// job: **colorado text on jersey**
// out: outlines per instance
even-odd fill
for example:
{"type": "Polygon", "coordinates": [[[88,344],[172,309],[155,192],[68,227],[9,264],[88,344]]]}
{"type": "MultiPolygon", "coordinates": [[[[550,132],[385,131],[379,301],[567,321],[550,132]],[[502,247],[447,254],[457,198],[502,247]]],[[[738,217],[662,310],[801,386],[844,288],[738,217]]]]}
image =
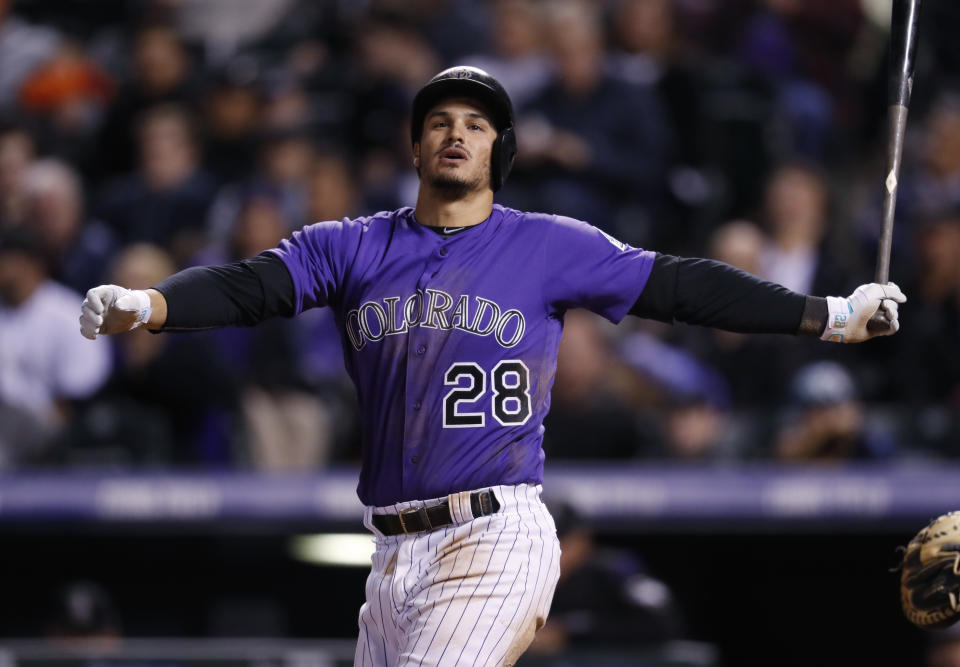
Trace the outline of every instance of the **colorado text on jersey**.
{"type": "Polygon", "coordinates": [[[470,316],[470,295],[461,295],[456,299],[443,290],[428,288],[424,290],[419,289],[404,300],[402,314],[397,312],[401,296],[384,297],[382,301],[370,300],[347,313],[345,326],[347,335],[354,348],[358,351],[364,347],[367,341],[378,342],[386,336],[406,333],[412,327],[446,330],[456,329],[481,336],[493,336],[502,347],[511,348],[522,340],[526,325],[523,314],[517,309],[503,309],[494,301],[478,296],[473,297],[476,303],[472,320],[470,316]]]}

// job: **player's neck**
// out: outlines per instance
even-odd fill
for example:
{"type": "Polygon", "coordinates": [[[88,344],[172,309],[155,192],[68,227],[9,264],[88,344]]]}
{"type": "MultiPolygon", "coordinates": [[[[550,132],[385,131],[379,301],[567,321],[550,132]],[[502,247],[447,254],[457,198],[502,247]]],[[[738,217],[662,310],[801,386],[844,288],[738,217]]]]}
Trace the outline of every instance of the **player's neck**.
{"type": "Polygon", "coordinates": [[[451,201],[443,198],[429,188],[422,185],[419,192],[415,212],[416,219],[421,224],[433,227],[461,227],[475,225],[487,219],[492,212],[493,194],[491,190],[487,189],[470,193],[463,198],[451,201]]]}

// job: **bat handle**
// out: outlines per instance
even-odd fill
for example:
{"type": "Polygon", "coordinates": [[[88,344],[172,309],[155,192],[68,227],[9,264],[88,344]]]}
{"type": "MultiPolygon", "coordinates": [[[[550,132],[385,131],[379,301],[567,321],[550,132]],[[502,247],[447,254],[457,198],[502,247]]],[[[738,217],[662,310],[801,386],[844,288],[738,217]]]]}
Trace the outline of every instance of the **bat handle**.
{"type": "MultiPolygon", "coordinates": [[[[889,126],[890,137],[888,153],[888,174],[885,184],[884,206],[882,227],[878,246],[877,261],[874,281],[885,285],[889,280],[889,272],[893,229],[897,196],[898,180],[902,156],[902,151],[908,108],[898,103],[890,106],[889,116],[890,128],[889,126]]],[[[867,327],[868,331],[877,332],[886,330],[889,326],[889,322],[882,310],[878,310],[868,322],[867,327]]]]}
{"type": "Polygon", "coordinates": [[[889,279],[889,270],[899,174],[901,165],[902,153],[908,110],[906,106],[901,104],[894,104],[889,108],[890,137],[887,162],[889,166],[887,178],[886,177],[882,227],[879,240],[875,278],[875,283],[886,284],[889,279]]]}

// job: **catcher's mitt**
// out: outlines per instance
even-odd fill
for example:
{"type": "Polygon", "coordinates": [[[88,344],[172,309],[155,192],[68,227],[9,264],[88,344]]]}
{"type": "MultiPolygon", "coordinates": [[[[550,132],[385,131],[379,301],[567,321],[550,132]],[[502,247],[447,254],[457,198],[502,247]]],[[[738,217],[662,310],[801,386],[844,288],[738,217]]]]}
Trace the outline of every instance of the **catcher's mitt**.
{"type": "Polygon", "coordinates": [[[904,613],[913,624],[925,629],[945,628],[960,619],[960,510],[942,515],[933,520],[912,539],[906,549],[902,563],[901,582],[901,602],[904,613]]]}

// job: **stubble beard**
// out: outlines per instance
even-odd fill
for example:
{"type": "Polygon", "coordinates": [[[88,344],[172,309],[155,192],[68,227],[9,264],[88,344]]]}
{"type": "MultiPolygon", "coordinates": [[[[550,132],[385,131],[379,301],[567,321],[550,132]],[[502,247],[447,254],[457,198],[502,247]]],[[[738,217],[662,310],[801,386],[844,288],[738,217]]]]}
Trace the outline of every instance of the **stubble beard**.
{"type": "Polygon", "coordinates": [[[469,194],[485,187],[488,183],[484,175],[485,171],[481,170],[473,179],[461,178],[458,174],[434,173],[429,175],[429,183],[442,199],[449,201],[456,201],[464,198],[469,194]]]}

